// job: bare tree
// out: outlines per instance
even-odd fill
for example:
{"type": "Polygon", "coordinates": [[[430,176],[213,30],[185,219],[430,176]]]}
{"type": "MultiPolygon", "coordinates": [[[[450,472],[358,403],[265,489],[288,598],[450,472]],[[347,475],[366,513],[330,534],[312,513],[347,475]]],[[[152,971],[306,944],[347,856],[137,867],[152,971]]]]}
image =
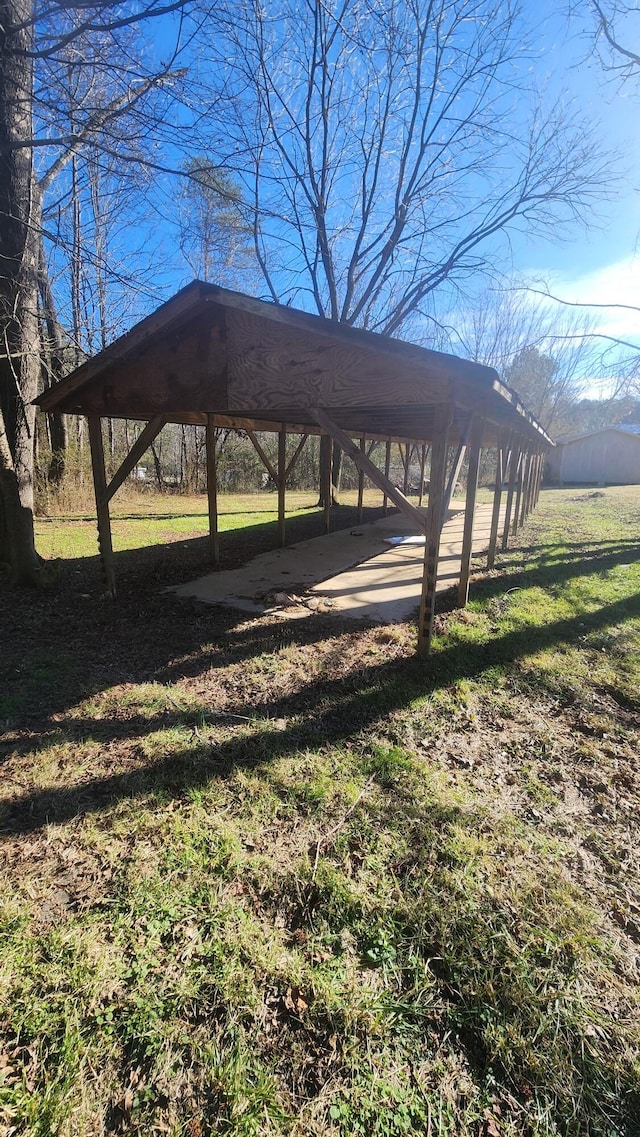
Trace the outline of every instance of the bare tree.
{"type": "Polygon", "coordinates": [[[637,4],[629,3],[625,0],[590,0],[590,7],[595,17],[595,47],[604,68],[615,75],[622,81],[637,77],[640,73],[640,53],[634,41],[638,32],[637,20],[638,10],[637,4]]]}
{"type": "Polygon", "coordinates": [[[253,208],[254,245],[269,294],[274,300],[303,303],[329,318],[390,333],[404,332],[415,317],[433,318],[433,294],[445,284],[456,284],[489,269],[497,235],[517,224],[540,230],[583,219],[607,176],[607,160],[585,125],[556,108],[547,113],[517,86],[523,51],[523,20],[516,4],[496,5],[488,0],[329,0],[280,0],[267,8],[257,0],[243,0],[234,25],[219,42],[222,56],[236,60],[234,102],[222,125],[229,135],[226,160],[235,164],[253,208]]]}
{"type": "Polygon", "coordinates": [[[581,397],[587,380],[599,374],[602,366],[602,357],[593,333],[595,322],[593,316],[571,309],[562,309],[533,294],[525,285],[514,284],[484,291],[470,304],[456,312],[450,319],[449,347],[476,361],[494,367],[517,392],[539,420],[551,433],[568,427],[572,409],[581,397]]]}
{"type": "Polygon", "coordinates": [[[330,319],[390,334],[412,334],[428,340],[440,336],[439,299],[495,268],[494,260],[508,257],[508,232],[515,227],[560,233],[564,225],[584,221],[610,174],[610,163],[586,125],[557,106],[548,111],[527,87],[526,22],[516,2],[496,6],[491,0],[277,0],[267,7],[258,0],[245,0],[234,7],[235,19],[212,47],[226,76],[228,108],[215,136],[218,149],[243,186],[245,200],[253,205],[254,248],[268,294],[274,301],[300,304],[330,319]],[[225,59],[235,63],[231,79],[225,59]]]}
{"type": "MultiPolygon", "coordinates": [[[[620,400],[640,395],[640,350],[633,339],[599,330],[596,316],[604,312],[619,315],[625,312],[638,313],[637,306],[621,303],[595,303],[588,301],[571,301],[556,295],[550,287],[542,284],[529,290],[532,297],[543,297],[545,302],[554,306],[555,318],[562,324],[567,312],[577,313],[594,358],[594,373],[607,382],[608,394],[604,404],[615,408],[620,400]]],[[[586,31],[590,54],[596,57],[604,71],[627,98],[640,76],[640,51],[638,47],[638,5],[624,0],[590,0],[588,5],[569,3],[569,12],[576,25],[586,31]]],[[[567,335],[567,341],[581,339],[582,333],[575,327],[572,336],[567,335]]]]}
{"type": "Polygon", "coordinates": [[[105,73],[116,64],[113,51],[104,54],[105,36],[111,45],[120,29],[134,27],[144,21],[185,7],[187,0],[143,0],[125,8],[110,2],[74,6],[54,0],[35,12],[31,0],[0,0],[0,249],[3,255],[0,276],[0,325],[4,331],[0,351],[0,560],[8,562],[17,580],[35,585],[41,576],[33,539],[33,486],[34,410],[31,403],[38,389],[41,350],[38,315],[38,289],[43,270],[41,250],[43,196],[65,169],[72,167],[86,142],[104,138],[121,116],[142,105],[146,96],[161,86],[170,71],[167,65],[138,70],[130,57],[119,72],[119,89],[105,102],[90,84],[76,104],[73,122],[60,122],[57,103],[46,81],[46,73],[67,65],[73,46],[83,41],[78,68],[82,75],[101,70],[105,73]],[[45,154],[45,161],[36,168],[35,154],[45,154]]]}

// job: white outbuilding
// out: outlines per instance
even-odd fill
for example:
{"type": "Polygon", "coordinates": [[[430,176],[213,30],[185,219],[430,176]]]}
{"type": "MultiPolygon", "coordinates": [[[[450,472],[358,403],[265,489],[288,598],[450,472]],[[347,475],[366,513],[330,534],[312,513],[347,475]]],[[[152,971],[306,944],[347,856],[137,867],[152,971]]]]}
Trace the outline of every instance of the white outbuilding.
{"type": "Polygon", "coordinates": [[[546,474],[548,480],[555,483],[616,484],[640,484],[640,423],[629,423],[625,422],[584,433],[558,438],[555,449],[548,452],[546,474]]]}

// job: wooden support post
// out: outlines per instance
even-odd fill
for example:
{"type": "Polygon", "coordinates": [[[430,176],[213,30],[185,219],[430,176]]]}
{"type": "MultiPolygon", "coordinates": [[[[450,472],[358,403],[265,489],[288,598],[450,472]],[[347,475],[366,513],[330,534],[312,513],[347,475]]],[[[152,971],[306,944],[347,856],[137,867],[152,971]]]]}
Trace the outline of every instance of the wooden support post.
{"type": "Polygon", "coordinates": [[[540,475],[541,465],[543,461],[543,455],[540,451],[537,456],[535,476],[533,488],[531,508],[533,512],[536,508],[538,499],[540,475]]]}
{"type": "Polygon", "coordinates": [[[522,501],[520,511],[520,523],[521,529],[525,522],[527,513],[527,503],[529,503],[529,496],[531,481],[533,470],[534,455],[530,453],[526,455],[526,461],[524,465],[524,476],[522,484],[522,501]]]}
{"type": "MultiPolygon", "coordinates": [[[[389,440],[386,442],[385,453],[385,479],[388,483],[390,477],[391,449],[392,444],[389,440]]],[[[385,489],[383,496],[383,507],[386,516],[388,512],[388,496],[385,489]]]]}
{"type": "Polygon", "coordinates": [[[509,477],[505,518],[502,540],[502,550],[506,550],[510,533],[511,516],[512,512],[514,495],[520,457],[520,447],[518,437],[513,437],[511,441],[511,447],[509,461],[509,477]]]}
{"type": "Polygon", "coordinates": [[[518,533],[521,523],[520,519],[521,515],[521,508],[524,485],[529,456],[528,451],[524,450],[522,454],[519,466],[519,472],[517,482],[516,500],[514,509],[513,518],[512,534],[515,535],[518,533]]]}
{"type": "Polygon", "coordinates": [[[444,506],[444,512],[445,518],[449,509],[452,496],[456,485],[458,481],[464,458],[466,446],[466,431],[465,434],[465,439],[460,441],[455,451],[445,491],[444,506]]]}
{"type": "Polygon", "coordinates": [[[504,474],[503,465],[503,449],[498,438],[495,483],[489,545],[487,560],[487,568],[491,569],[494,567],[497,543],[502,492],[503,474],[504,474]]]}
{"type": "MultiPolygon", "coordinates": [[[[404,471],[403,488],[403,492],[405,497],[407,496],[409,489],[409,483],[410,465],[412,448],[411,444],[407,442],[405,446],[403,458],[404,471]]],[[[400,447],[401,451],[402,454],[402,447],[400,447]]]]}
{"type": "Polygon", "coordinates": [[[516,526],[516,530],[522,527],[525,517],[526,493],[531,461],[531,454],[527,451],[523,456],[518,492],[518,502],[515,516],[516,526]]]}
{"type": "Polygon", "coordinates": [[[286,539],[285,505],[286,485],[287,468],[286,463],[286,426],[283,424],[280,428],[278,436],[278,477],[277,481],[278,497],[278,539],[280,547],[284,547],[286,539]]]}
{"type": "Polygon", "coordinates": [[[469,457],[461,561],[461,569],[458,590],[457,606],[463,608],[467,606],[473,542],[473,530],[482,439],[484,430],[484,420],[482,416],[474,416],[469,435],[469,457]]]}
{"type": "Polygon", "coordinates": [[[537,507],[539,500],[541,489],[544,472],[544,469],[546,457],[546,453],[544,451],[539,454],[539,462],[535,493],[534,507],[537,507]]]}
{"type": "Polygon", "coordinates": [[[536,456],[536,461],[534,477],[532,491],[531,510],[535,510],[538,501],[541,469],[541,466],[544,460],[544,455],[540,452],[536,456]]]}
{"type": "Polygon", "coordinates": [[[100,416],[88,416],[88,422],[92,467],[97,518],[98,540],[106,588],[109,594],[114,598],[116,594],[114,562],[110,521],[109,500],[106,479],[101,421],[100,416]]]}
{"type": "Polygon", "coordinates": [[[427,450],[427,444],[423,443],[421,447],[420,470],[420,477],[419,494],[418,507],[421,508],[423,504],[424,492],[425,473],[427,450]]]}
{"type": "Polygon", "coordinates": [[[324,503],[324,514],[325,532],[330,533],[330,524],[332,493],[332,439],[329,433],[321,435],[321,443],[320,466],[323,476],[322,495],[324,503]]]}
{"type": "Polygon", "coordinates": [[[439,554],[442,526],[444,518],[444,503],[448,438],[452,408],[449,404],[440,406],[436,409],[434,421],[434,433],[431,456],[429,502],[419,619],[417,651],[421,656],[430,653],[433,630],[439,554]]]}
{"type": "Polygon", "coordinates": [[[425,532],[425,521],[423,516],[417,508],[389,481],[385,477],[360,448],[356,446],[346,432],[336,424],[323,408],[311,408],[310,413],[318,424],[324,427],[330,434],[333,439],[352,459],[358,468],[363,470],[365,474],[376,485],[385,491],[388,496],[400,510],[409,516],[420,532],[425,532]]]}
{"type": "Polygon", "coordinates": [[[538,454],[534,452],[531,456],[527,481],[525,501],[524,504],[524,515],[525,521],[531,511],[537,465],[538,454]]]}
{"type": "Polygon", "coordinates": [[[216,431],[213,414],[208,414],[205,430],[206,454],[207,488],[210,545],[213,564],[217,568],[220,563],[217,498],[217,470],[216,431]]]}
{"type": "Polygon", "coordinates": [[[444,520],[449,510],[451,499],[460,475],[472,421],[474,416],[470,416],[467,422],[455,452],[454,457],[446,487],[444,505],[444,520]]]}
{"type": "Polygon", "coordinates": [[[538,454],[533,452],[532,456],[527,489],[526,510],[525,517],[528,517],[532,510],[533,506],[533,501],[537,468],[538,454]]]}
{"type": "MultiPolygon", "coordinates": [[[[362,524],[363,514],[364,477],[364,473],[361,466],[358,471],[359,476],[358,483],[357,516],[357,520],[358,524],[362,524]]],[[[366,456],[366,438],[364,434],[360,437],[360,449],[366,456]]]]}

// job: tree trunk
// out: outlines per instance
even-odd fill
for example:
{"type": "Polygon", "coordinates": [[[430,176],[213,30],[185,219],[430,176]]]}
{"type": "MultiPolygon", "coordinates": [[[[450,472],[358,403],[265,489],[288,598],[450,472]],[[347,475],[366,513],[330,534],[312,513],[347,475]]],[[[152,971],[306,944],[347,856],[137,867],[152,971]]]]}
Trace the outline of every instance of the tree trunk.
{"type": "Polygon", "coordinates": [[[32,511],[22,505],[20,496],[18,479],[10,449],[2,414],[0,411],[0,564],[8,566],[12,581],[26,585],[39,587],[41,583],[40,561],[35,551],[32,511]]]}
{"type": "MultiPolygon", "coordinates": [[[[64,335],[58,319],[50,282],[42,238],[40,234],[39,245],[39,288],[43,319],[46,327],[46,350],[48,358],[48,366],[43,366],[44,385],[51,388],[63,378],[64,368],[64,335]]],[[[47,416],[48,420],[51,450],[51,459],[47,473],[47,480],[53,484],[59,484],[64,476],[68,441],[67,417],[64,413],[53,411],[47,416]]]]}
{"type": "MultiPolygon", "coordinates": [[[[343,452],[338,444],[333,443],[330,456],[331,466],[331,505],[339,505],[338,496],[342,472],[343,452]]],[[[324,498],[324,488],[327,484],[326,470],[324,469],[325,457],[325,452],[321,447],[320,452],[319,483],[319,491],[318,508],[324,508],[326,504],[324,498]]]]}
{"type": "Polygon", "coordinates": [[[151,447],[157,484],[160,493],[164,493],[164,482],[160,458],[160,457],[154,443],[151,447]]]}
{"type": "Polygon", "coordinates": [[[32,39],[32,14],[30,0],[0,0],[0,255],[3,261],[0,276],[0,325],[4,337],[0,347],[0,513],[0,532],[5,550],[0,555],[11,563],[17,583],[34,584],[39,580],[39,562],[35,552],[33,532],[33,467],[35,408],[30,404],[37,392],[40,363],[38,316],[38,262],[40,223],[40,202],[32,164],[32,148],[28,145],[12,146],[32,140],[32,64],[27,55],[32,39]]]}

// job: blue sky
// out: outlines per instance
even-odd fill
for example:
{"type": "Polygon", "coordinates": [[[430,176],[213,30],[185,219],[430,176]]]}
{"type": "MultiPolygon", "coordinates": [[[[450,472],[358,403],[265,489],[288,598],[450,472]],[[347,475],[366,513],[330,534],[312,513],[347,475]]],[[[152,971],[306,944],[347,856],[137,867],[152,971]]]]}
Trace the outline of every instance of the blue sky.
{"type": "MultiPolygon", "coordinates": [[[[533,100],[541,93],[549,105],[563,101],[569,109],[587,115],[604,146],[618,154],[612,165],[612,180],[587,230],[577,225],[564,233],[564,239],[551,229],[548,237],[511,231],[508,245],[500,239],[501,252],[511,254],[514,276],[530,278],[566,301],[640,305],[640,261],[635,260],[640,231],[640,153],[637,124],[640,113],[640,81],[622,84],[605,73],[593,50],[594,22],[587,2],[575,7],[570,20],[555,0],[541,0],[529,10],[530,0],[524,0],[524,10],[533,23],[544,20],[537,53],[530,55],[529,70],[533,100]]],[[[612,309],[596,315],[602,333],[640,340],[640,317],[627,311],[612,309]]],[[[623,30],[634,43],[636,28],[623,30]]]]}
{"type": "MultiPolygon", "coordinates": [[[[640,305],[640,258],[638,251],[640,228],[640,142],[638,132],[638,119],[640,115],[640,80],[629,79],[624,82],[606,73],[591,50],[593,25],[586,8],[581,22],[574,22],[569,30],[561,17],[554,15],[551,0],[549,26],[557,35],[551,37],[551,47],[538,60],[532,79],[537,85],[544,83],[549,91],[568,94],[576,107],[586,112],[602,139],[603,145],[617,152],[619,157],[612,165],[612,183],[587,230],[576,228],[568,240],[560,242],[551,234],[548,239],[523,235],[513,240],[514,266],[522,275],[536,279],[562,300],[598,304],[640,305]]],[[[593,310],[599,332],[640,343],[640,314],[621,309],[593,310]]],[[[629,28],[630,43],[637,47],[640,41],[629,28]]]]}
{"type": "MultiPolygon", "coordinates": [[[[590,120],[603,147],[617,151],[618,157],[612,161],[612,179],[598,208],[598,219],[590,221],[588,229],[576,225],[567,229],[561,241],[555,228],[531,237],[522,229],[510,230],[508,242],[502,235],[494,241],[501,269],[519,279],[526,278],[567,301],[601,304],[614,303],[640,306],[640,266],[635,255],[640,229],[640,161],[636,124],[640,110],[640,81],[621,86],[606,75],[591,50],[593,28],[586,3],[580,21],[569,24],[551,0],[543,0],[534,10],[532,0],[522,0],[527,22],[535,26],[546,9],[543,30],[532,35],[534,50],[520,51],[514,64],[519,102],[514,101],[515,116],[525,122],[528,110],[541,93],[549,107],[564,104],[590,120]]],[[[140,225],[140,245],[145,247],[152,270],[148,275],[148,289],[138,299],[148,310],[187,281],[191,274],[180,254],[176,225],[176,179],[159,177],[157,211],[153,230],[147,233],[146,220],[133,219],[124,235],[123,259],[127,254],[126,243],[140,225]]],[[[640,343],[640,316],[625,309],[604,308],[596,312],[601,333],[640,343]]],[[[155,26],[151,54],[162,56],[169,52],[176,19],[155,26]]],[[[201,77],[216,70],[199,41],[195,58],[201,77]]],[[[185,155],[164,147],[158,139],[158,157],[169,165],[180,165],[185,155]]],[[[221,102],[208,115],[214,127],[209,152],[215,160],[215,119],[225,114],[221,102]]],[[[247,283],[246,289],[267,296],[265,285],[257,274],[254,287],[247,283]]],[[[292,298],[301,307],[305,302],[304,292],[292,298]]],[[[199,111],[196,76],[194,112],[199,111]]],[[[233,286],[233,280],[219,279],[219,283],[233,286]]]]}

